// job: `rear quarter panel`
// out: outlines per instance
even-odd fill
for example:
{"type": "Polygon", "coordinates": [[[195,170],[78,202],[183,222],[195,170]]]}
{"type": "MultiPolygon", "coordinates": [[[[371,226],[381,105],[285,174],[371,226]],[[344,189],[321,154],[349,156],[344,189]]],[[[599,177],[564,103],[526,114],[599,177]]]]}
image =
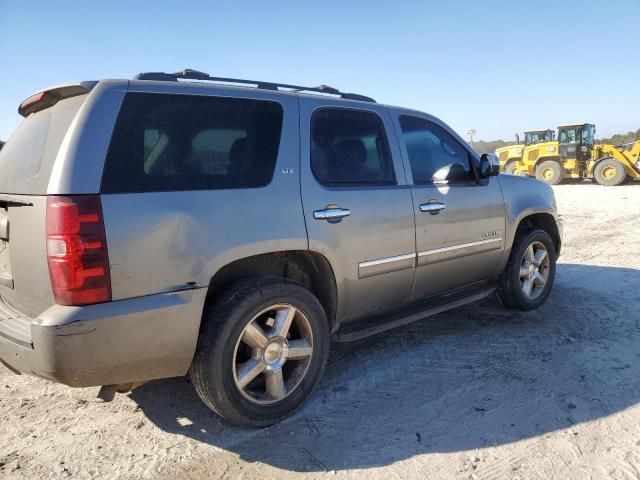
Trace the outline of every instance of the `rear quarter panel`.
{"type": "Polygon", "coordinates": [[[57,155],[47,189],[48,195],[85,194],[94,194],[99,192],[105,158],[117,116],[127,89],[127,81],[108,81],[100,81],[93,90],[73,121],[57,155]]]}
{"type": "MultiPolygon", "coordinates": [[[[67,129],[59,146],[49,145],[55,155],[50,174],[44,170],[38,172],[42,177],[42,184],[33,185],[33,194],[19,195],[20,199],[32,205],[8,208],[3,215],[9,219],[11,271],[14,288],[1,288],[2,298],[19,311],[29,316],[36,316],[54,304],[47,261],[46,246],[46,208],[48,195],[88,194],[98,194],[103,164],[116,116],[126,89],[128,81],[104,81],[97,84],[80,106],[67,129]]],[[[60,121],[56,128],[62,128],[60,121]]]]}

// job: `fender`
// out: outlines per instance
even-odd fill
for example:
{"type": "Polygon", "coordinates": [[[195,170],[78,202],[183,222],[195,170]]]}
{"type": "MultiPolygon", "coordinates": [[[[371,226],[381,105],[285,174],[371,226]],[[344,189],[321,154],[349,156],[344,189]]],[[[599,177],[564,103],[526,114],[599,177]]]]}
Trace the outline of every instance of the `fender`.
{"type": "Polygon", "coordinates": [[[534,168],[534,172],[538,165],[546,161],[554,161],[558,163],[562,166],[562,159],[561,157],[557,155],[552,155],[554,156],[546,156],[540,157],[535,161],[534,168]]]}
{"type": "Polygon", "coordinates": [[[507,263],[518,227],[525,218],[535,214],[541,214],[550,215],[555,222],[560,238],[562,234],[557,214],[553,189],[545,183],[531,178],[506,175],[498,175],[502,189],[505,203],[505,215],[506,219],[505,234],[505,250],[500,270],[501,272],[507,263]]]}

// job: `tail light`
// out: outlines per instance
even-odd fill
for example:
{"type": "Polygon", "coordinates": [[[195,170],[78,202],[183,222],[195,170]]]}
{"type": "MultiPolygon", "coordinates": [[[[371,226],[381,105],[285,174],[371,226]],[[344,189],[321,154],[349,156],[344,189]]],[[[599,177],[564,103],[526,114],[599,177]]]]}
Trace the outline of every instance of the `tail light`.
{"type": "Polygon", "coordinates": [[[48,265],[53,292],[56,303],[64,305],[81,305],[111,301],[111,286],[106,238],[100,199],[99,195],[79,195],[77,196],[50,196],[47,200],[46,225],[48,265]]]}

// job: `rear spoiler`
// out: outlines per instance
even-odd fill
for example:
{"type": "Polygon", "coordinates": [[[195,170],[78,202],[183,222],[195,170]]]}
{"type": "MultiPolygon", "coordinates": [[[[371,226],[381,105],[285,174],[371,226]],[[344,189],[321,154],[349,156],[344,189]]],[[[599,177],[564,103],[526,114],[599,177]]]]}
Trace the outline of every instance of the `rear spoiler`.
{"type": "Polygon", "coordinates": [[[56,104],[60,100],[88,93],[93,89],[98,82],[96,81],[90,81],[73,84],[68,84],[57,86],[35,93],[22,102],[18,108],[18,112],[21,116],[26,117],[30,114],[50,107],[56,104]]]}

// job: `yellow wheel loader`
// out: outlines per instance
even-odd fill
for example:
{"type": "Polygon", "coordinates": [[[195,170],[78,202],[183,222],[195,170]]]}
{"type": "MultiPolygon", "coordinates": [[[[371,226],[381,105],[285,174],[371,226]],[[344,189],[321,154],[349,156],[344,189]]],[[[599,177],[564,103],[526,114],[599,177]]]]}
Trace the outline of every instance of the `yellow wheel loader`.
{"type": "Polygon", "coordinates": [[[640,138],[634,142],[616,146],[609,144],[596,144],[593,150],[593,158],[595,159],[590,167],[594,180],[601,185],[610,186],[618,185],[629,179],[636,180],[640,180],[640,138]]]}
{"type": "Polygon", "coordinates": [[[567,125],[558,127],[558,140],[529,146],[523,149],[522,160],[518,164],[514,173],[533,176],[552,185],[556,185],[566,179],[595,179],[600,185],[618,185],[628,178],[635,179],[640,179],[640,164],[637,159],[640,152],[640,140],[625,146],[617,146],[609,144],[594,144],[595,126],[591,124],[581,124],[579,125],[567,125]]]}
{"type": "Polygon", "coordinates": [[[547,130],[525,131],[524,144],[520,143],[519,135],[516,134],[516,144],[499,148],[495,150],[495,155],[499,157],[501,171],[510,174],[514,174],[517,164],[521,161],[522,157],[523,149],[527,146],[539,143],[553,140],[555,136],[555,131],[548,129],[547,130]]]}

